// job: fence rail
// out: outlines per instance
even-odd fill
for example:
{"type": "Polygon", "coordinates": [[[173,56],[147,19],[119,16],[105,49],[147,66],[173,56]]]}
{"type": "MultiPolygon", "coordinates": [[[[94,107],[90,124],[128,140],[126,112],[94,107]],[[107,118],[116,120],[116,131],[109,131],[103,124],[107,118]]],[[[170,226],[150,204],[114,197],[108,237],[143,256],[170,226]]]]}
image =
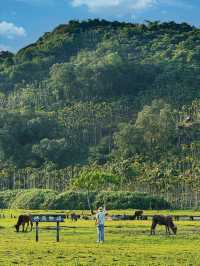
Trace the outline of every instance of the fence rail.
{"type": "MultiPolygon", "coordinates": [[[[113,220],[148,220],[153,219],[151,218],[155,215],[143,215],[136,217],[134,216],[136,215],[113,215],[109,217],[108,218],[108,219],[113,220]]],[[[200,215],[170,215],[175,219],[173,220],[180,221],[200,221],[200,215]]]]}

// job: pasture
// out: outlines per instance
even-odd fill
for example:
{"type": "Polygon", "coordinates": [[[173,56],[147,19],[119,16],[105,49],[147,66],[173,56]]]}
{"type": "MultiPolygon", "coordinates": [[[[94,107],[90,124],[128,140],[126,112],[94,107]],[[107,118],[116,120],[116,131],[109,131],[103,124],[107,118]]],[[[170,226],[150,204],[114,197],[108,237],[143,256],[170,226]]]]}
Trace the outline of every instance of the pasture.
{"type": "MultiPolygon", "coordinates": [[[[160,265],[164,266],[169,265],[200,265],[200,221],[180,221],[175,223],[178,225],[178,236],[166,236],[164,227],[159,226],[155,236],[149,236],[151,221],[107,221],[105,231],[106,240],[104,244],[96,244],[96,229],[93,221],[82,221],[74,222],[67,220],[61,224],[61,242],[56,244],[55,233],[53,229],[54,224],[40,224],[40,239],[38,243],[35,242],[35,231],[24,233],[16,233],[13,226],[16,222],[16,219],[10,218],[10,214],[17,215],[23,211],[17,211],[10,210],[6,211],[1,211],[7,218],[0,218],[0,265],[41,265],[99,265],[160,265]]],[[[172,214],[192,214],[192,211],[177,211],[172,214]]],[[[123,211],[114,211],[111,213],[125,213],[123,211]]],[[[161,213],[173,213],[168,211],[158,212],[161,213]]],[[[144,213],[159,213],[154,211],[144,213]]],[[[127,214],[132,211],[126,211],[127,214]]],[[[195,212],[196,215],[200,213],[195,212]]]]}

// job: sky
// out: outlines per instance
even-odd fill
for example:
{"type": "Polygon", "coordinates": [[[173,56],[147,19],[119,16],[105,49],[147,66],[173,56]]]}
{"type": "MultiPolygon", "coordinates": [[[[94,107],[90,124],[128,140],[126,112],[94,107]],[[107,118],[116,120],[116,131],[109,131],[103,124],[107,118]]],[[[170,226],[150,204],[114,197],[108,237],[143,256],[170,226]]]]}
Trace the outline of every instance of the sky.
{"type": "Polygon", "coordinates": [[[8,50],[14,52],[16,52],[23,47],[35,41],[46,32],[50,31],[60,24],[66,23],[70,20],[74,19],[83,20],[90,18],[94,18],[133,22],[144,22],[145,20],[156,21],[168,21],[185,22],[198,27],[200,26],[200,0],[0,0],[0,50],[8,50]]]}

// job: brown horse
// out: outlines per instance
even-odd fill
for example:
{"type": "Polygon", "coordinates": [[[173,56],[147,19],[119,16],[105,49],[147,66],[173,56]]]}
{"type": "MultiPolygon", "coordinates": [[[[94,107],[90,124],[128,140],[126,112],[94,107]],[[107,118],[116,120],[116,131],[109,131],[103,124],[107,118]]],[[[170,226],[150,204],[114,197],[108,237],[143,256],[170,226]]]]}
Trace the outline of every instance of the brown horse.
{"type": "Polygon", "coordinates": [[[30,223],[31,227],[30,231],[32,231],[33,225],[33,223],[30,215],[20,215],[18,218],[17,224],[15,226],[17,232],[19,232],[19,229],[22,224],[22,230],[24,233],[25,224],[27,224],[26,228],[26,232],[29,226],[30,223]]]}
{"type": "Polygon", "coordinates": [[[154,215],[152,219],[151,231],[151,235],[154,234],[155,236],[155,231],[157,224],[162,225],[164,225],[166,229],[166,234],[170,234],[170,228],[175,235],[176,235],[177,231],[177,226],[174,224],[172,216],[156,215],[154,215]]]}
{"type": "Polygon", "coordinates": [[[76,214],[77,213],[72,213],[71,216],[71,220],[74,221],[78,221],[76,220],[80,219],[80,215],[76,214]]]}
{"type": "Polygon", "coordinates": [[[143,210],[137,210],[136,212],[135,210],[134,219],[141,220],[142,220],[143,212],[143,210]]]}

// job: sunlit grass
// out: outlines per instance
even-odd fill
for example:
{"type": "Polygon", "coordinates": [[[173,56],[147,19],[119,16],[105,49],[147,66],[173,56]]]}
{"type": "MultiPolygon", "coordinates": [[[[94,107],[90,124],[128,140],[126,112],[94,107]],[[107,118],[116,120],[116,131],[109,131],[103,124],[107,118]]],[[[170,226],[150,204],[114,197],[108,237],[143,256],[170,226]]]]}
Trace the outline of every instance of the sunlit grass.
{"type": "MultiPolygon", "coordinates": [[[[74,222],[67,220],[62,225],[60,243],[56,243],[56,232],[49,227],[55,224],[40,224],[40,236],[39,243],[35,243],[35,231],[26,233],[16,233],[13,226],[17,219],[8,218],[10,214],[18,214],[23,211],[14,211],[9,210],[4,212],[7,218],[0,219],[0,265],[83,265],[163,265],[200,265],[200,221],[181,221],[177,222],[178,228],[178,236],[166,236],[164,227],[158,227],[156,236],[149,236],[151,221],[107,221],[105,230],[106,240],[104,244],[96,244],[96,229],[94,221],[82,221],[74,222]],[[48,226],[48,230],[44,227],[48,226]]],[[[182,211],[182,214],[191,214],[191,211],[182,211]]],[[[170,213],[168,210],[162,213],[170,213]]],[[[112,212],[118,213],[116,210],[112,212]]],[[[125,211],[128,213],[133,211],[125,211]]]]}

